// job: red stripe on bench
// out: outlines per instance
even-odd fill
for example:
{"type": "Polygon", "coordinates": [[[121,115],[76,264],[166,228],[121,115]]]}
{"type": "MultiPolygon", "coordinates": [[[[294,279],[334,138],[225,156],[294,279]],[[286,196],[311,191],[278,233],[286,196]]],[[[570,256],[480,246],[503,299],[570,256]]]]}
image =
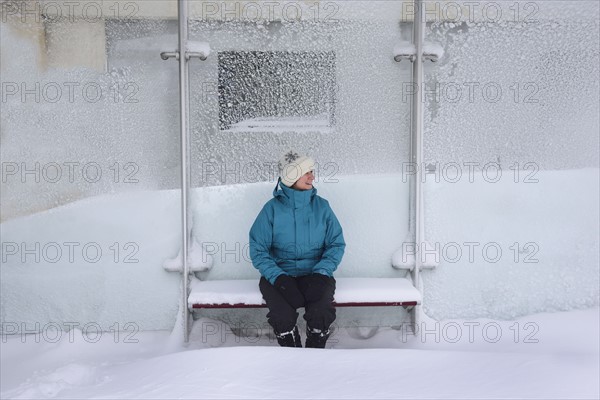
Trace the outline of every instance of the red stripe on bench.
{"type": "MultiPolygon", "coordinates": [[[[337,307],[370,307],[393,306],[416,306],[418,301],[406,301],[404,302],[364,302],[342,303],[332,303],[337,307]]],[[[191,308],[198,309],[223,309],[246,308],[267,308],[266,304],[245,304],[241,303],[233,304],[193,304],[191,308]]]]}

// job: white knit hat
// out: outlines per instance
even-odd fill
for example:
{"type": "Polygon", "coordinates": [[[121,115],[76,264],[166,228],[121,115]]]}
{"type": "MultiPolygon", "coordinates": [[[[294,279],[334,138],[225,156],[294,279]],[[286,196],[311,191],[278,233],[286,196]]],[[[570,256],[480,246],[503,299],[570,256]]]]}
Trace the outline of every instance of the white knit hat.
{"type": "Polygon", "coordinates": [[[308,172],[314,170],[315,163],[313,159],[307,156],[301,155],[291,149],[283,155],[278,164],[280,177],[283,184],[289,187],[293,186],[298,179],[308,172]]]}

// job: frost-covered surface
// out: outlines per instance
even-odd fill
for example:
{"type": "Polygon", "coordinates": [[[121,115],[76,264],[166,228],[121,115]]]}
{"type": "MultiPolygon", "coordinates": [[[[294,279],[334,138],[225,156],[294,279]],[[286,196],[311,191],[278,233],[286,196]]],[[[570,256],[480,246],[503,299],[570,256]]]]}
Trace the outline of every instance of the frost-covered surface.
{"type": "MultiPolygon", "coordinates": [[[[151,40],[138,39],[137,48],[128,47],[129,63],[119,63],[113,56],[115,51],[111,45],[107,71],[103,72],[81,67],[48,67],[46,63],[52,52],[51,42],[41,47],[36,39],[28,36],[28,32],[39,30],[33,14],[14,23],[14,18],[2,18],[0,29],[2,83],[9,89],[16,85],[16,92],[10,95],[3,91],[1,119],[2,131],[0,154],[3,174],[7,165],[16,165],[15,175],[3,175],[0,193],[1,204],[0,217],[2,221],[18,216],[31,214],[88,197],[141,190],[176,189],[179,181],[177,97],[177,62],[161,61],[159,51],[172,50],[177,37],[169,38],[165,23],[146,21],[133,25],[139,29],[139,25],[151,27],[155,35],[166,35],[166,43],[155,40],[156,53],[151,40]],[[24,170],[37,171],[24,176],[24,170]]],[[[78,43],[75,37],[55,35],[51,41],[78,43]]],[[[56,9],[50,2],[48,9],[56,9]]],[[[55,4],[60,9],[65,4],[55,4]]]]}
{"type": "MultiPolygon", "coordinates": [[[[414,287],[409,279],[401,278],[338,278],[336,284],[335,299],[336,303],[363,303],[394,302],[421,301],[421,293],[414,287]]],[[[201,281],[195,278],[191,284],[191,291],[188,301],[188,305],[199,304],[246,304],[255,305],[264,304],[263,299],[256,280],[213,280],[201,281]]]]}
{"type": "MultiPolygon", "coordinates": [[[[600,218],[599,169],[583,169],[574,171],[540,171],[533,175],[528,171],[522,171],[517,184],[514,180],[514,171],[503,171],[502,178],[495,183],[485,181],[480,171],[473,175],[474,182],[470,183],[466,175],[457,183],[441,180],[439,184],[431,179],[424,185],[426,240],[438,245],[440,252],[440,267],[431,272],[424,273],[425,293],[424,304],[429,315],[436,318],[487,316],[497,318],[507,318],[542,311],[563,310],[597,305],[599,301],[600,273],[599,224],[600,218]],[[525,183],[524,175],[538,182],[525,183]]],[[[487,180],[495,176],[490,171],[487,180]]]]}
{"type": "MultiPolygon", "coordinates": [[[[240,165],[269,163],[288,147],[302,148],[325,163],[330,162],[342,173],[393,173],[408,159],[411,97],[410,64],[393,62],[393,47],[410,39],[410,26],[399,22],[404,3],[399,1],[368,2],[352,1],[311,4],[291,2],[290,13],[301,6],[301,23],[264,22],[267,6],[256,21],[189,21],[191,40],[210,44],[211,54],[205,62],[192,60],[190,82],[193,186],[250,182],[253,176],[224,173],[240,165]],[[321,128],[302,131],[225,132],[219,131],[218,54],[228,51],[335,52],[334,132],[323,133],[321,128]],[[218,170],[216,174],[206,174],[208,167],[218,170]]],[[[98,71],[76,66],[46,68],[46,60],[55,58],[53,46],[74,43],[76,38],[54,34],[43,47],[44,38],[30,37],[26,31],[41,28],[12,16],[0,24],[2,82],[16,85],[19,91],[2,102],[2,144],[0,152],[3,162],[25,163],[27,168],[54,162],[63,165],[63,179],[56,183],[28,178],[24,184],[18,174],[3,182],[1,220],[40,211],[83,198],[117,191],[176,189],[179,179],[177,62],[160,60],[160,51],[174,50],[177,42],[176,21],[156,19],[108,19],[105,28],[106,71],[98,71]],[[74,183],[69,181],[64,163],[101,163],[103,180],[91,184],[83,179],[80,166],[74,183]],[[85,98],[82,89],[89,83],[100,86],[103,96],[100,100],[85,98]],[[30,90],[39,82],[40,102],[28,94],[22,102],[20,83],[30,90]],[[55,86],[62,88],[61,101],[51,102],[55,86]],[[69,83],[77,84],[73,101],[69,100],[69,83]],[[134,177],[138,183],[125,182],[123,177],[134,177]],[[121,176],[114,180],[115,165],[121,176]]],[[[465,14],[459,21],[431,24],[426,30],[427,40],[443,45],[445,54],[438,64],[426,63],[426,77],[430,85],[440,84],[438,101],[428,90],[425,123],[426,161],[431,162],[500,160],[506,168],[515,161],[539,163],[544,169],[590,167],[598,164],[598,79],[588,79],[598,75],[599,6],[597,2],[539,1],[531,2],[478,2],[471,5],[478,11],[473,21],[465,14]],[[499,21],[487,22],[481,17],[485,8],[493,18],[497,6],[503,11],[499,21]],[[493,97],[498,86],[503,91],[499,102],[493,97]]],[[[452,12],[457,2],[433,2],[432,7],[452,12]]],[[[307,116],[312,103],[299,101],[295,108],[307,116]]],[[[307,71],[299,66],[280,78],[288,84],[293,73],[307,71]]],[[[330,86],[312,92],[329,93],[330,86]]],[[[271,98],[274,103],[279,96],[275,90],[271,98]]],[[[275,13],[281,13],[283,4],[279,4],[275,13]]]]}
{"type": "Polygon", "coordinates": [[[258,288],[258,280],[219,280],[201,281],[194,278],[191,283],[191,292],[188,301],[188,305],[199,304],[244,304],[259,305],[264,303],[262,296],[258,288]]]}
{"type": "Polygon", "coordinates": [[[425,63],[426,90],[424,94],[424,132],[425,160],[429,162],[450,163],[476,162],[482,165],[490,161],[499,161],[505,169],[515,164],[535,163],[542,169],[555,169],[595,167],[600,163],[598,136],[600,129],[600,104],[598,100],[600,81],[596,78],[600,73],[600,5],[588,2],[538,1],[518,4],[521,9],[518,18],[510,9],[516,5],[508,2],[494,2],[503,6],[502,17],[495,23],[470,21],[465,17],[456,22],[432,23],[425,32],[425,40],[441,44],[444,48],[444,57],[437,64],[425,63]]]}
{"type": "Polygon", "coordinates": [[[279,348],[266,329],[257,337],[249,326],[238,330],[243,336],[235,336],[227,326],[217,321],[202,319],[195,322],[189,346],[185,349],[176,345],[177,339],[164,332],[142,332],[128,336],[108,332],[94,344],[79,331],[63,334],[56,343],[36,342],[34,336],[8,339],[1,344],[1,398],[341,398],[538,398],[542,399],[599,398],[599,309],[532,315],[514,321],[466,320],[427,321],[428,333],[421,331],[414,337],[399,329],[345,326],[333,332],[326,350],[279,348]]]}
{"type": "MultiPolygon", "coordinates": [[[[210,270],[213,264],[213,259],[212,255],[207,253],[206,249],[196,240],[192,240],[191,245],[189,250],[188,263],[189,272],[201,272],[210,270]]],[[[164,269],[169,272],[179,272],[183,271],[182,251],[181,248],[176,257],[172,259],[168,259],[164,261],[163,266],[164,269]]]]}
{"type": "Polygon", "coordinates": [[[211,51],[210,44],[206,42],[190,41],[188,41],[186,45],[187,49],[187,51],[201,53],[203,57],[207,57],[210,55],[211,51]]]}
{"type": "Polygon", "coordinates": [[[0,273],[2,322],[25,322],[30,329],[52,322],[96,323],[107,330],[116,323],[121,326],[132,321],[141,329],[167,329],[172,326],[176,314],[180,277],[162,270],[163,261],[176,255],[180,247],[180,210],[179,191],[153,191],[89,198],[34,215],[13,219],[0,224],[2,243],[2,266],[0,273]]]}
{"type": "Polygon", "coordinates": [[[247,132],[249,133],[256,132],[274,131],[281,132],[291,131],[296,132],[317,132],[327,133],[332,131],[327,115],[317,115],[313,118],[303,117],[263,117],[247,119],[231,125],[229,129],[222,132],[247,132]]]}
{"type": "Polygon", "coordinates": [[[436,56],[438,60],[442,58],[444,55],[444,49],[439,43],[425,42],[423,45],[423,51],[425,54],[432,55],[436,56]]]}
{"type": "MultiPolygon", "coordinates": [[[[193,181],[198,185],[218,185],[249,182],[269,179],[266,167],[254,174],[254,165],[269,164],[288,148],[302,148],[323,165],[328,163],[343,175],[355,173],[388,173],[397,171],[400,163],[408,159],[409,118],[410,104],[403,96],[403,83],[410,79],[410,66],[395,63],[391,54],[393,48],[402,38],[398,23],[372,18],[370,12],[381,14],[373,7],[365,6],[358,20],[334,22],[306,21],[294,24],[275,22],[268,24],[229,23],[224,25],[193,20],[190,25],[190,38],[209,41],[214,52],[287,52],[312,53],[318,62],[334,53],[334,79],[315,83],[306,72],[311,67],[301,62],[291,62],[288,69],[280,70],[276,75],[277,84],[265,96],[264,102],[244,101],[259,90],[264,91],[263,84],[254,79],[254,65],[248,64],[244,74],[237,78],[240,85],[238,99],[259,118],[261,112],[265,113],[262,119],[245,119],[233,129],[221,130],[219,124],[220,107],[218,92],[219,59],[211,56],[206,62],[191,64],[190,77],[203,88],[190,94],[192,141],[192,158],[199,161],[192,168],[193,181]],[[296,102],[287,109],[295,111],[293,115],[283,115],[276,121],[269,119],[269,113],[281,97],[280,90],[296,102]],[[322,114],[325,110],[329,112],[319,125],[308,119],[322,114]],[[238,164],[240,169],[250,166],[252,173],[225,173],[235,169],[238,164]],[[307,78],[304,84],[297,82],[303,75],[307,78]],[[301,124],[294,122],[292,117],[299,117],[301,124]],[[282,122],[296,124],[289,127],[283,126],[282,122]],[[322,109],[315,109],[315,104],[323,104],[322,109]]],[[[333,4],[326,10],[321,9],[321,21],[334,9],[333,4]]],[[[271,61],[266,60],[265,69],[278,63],[275,58],[271,61]]],[[[340,4],[340,14],[352,4],[340,4]]]]}
{"type": "Polygon", "coordinates": [[[405,238],[402,246],[393,253],[391,261],[393,267],[398,269],[415,270],[417,257],[419,258],[421,268],[434,268],[439,265],[442,254],[440,254],[440,247],[425,240],[420,246],[414,246],[414,239],[410,233],[405,238]],[[421,250],[420,256],[416,255],[418,250],[421,250]]]}
{"type": "Polygon", "coordinates": [[[405,55],[414,55],[416,52],[415,46],[412,42],[404,41],[394,46],[393,52],[393,56],[400,55],[400,54],[405,55]]]}
{"type": "MultiPolygon", "coordinates": [[[[539,171],[535,176],[539,183],[514,183],[512,174],[495,183],[485,182],[479,173],[472,184],[465,175],[461,182],[425,182],[426,237],[432,247],[439,246],[439,267],[422,273],[425,311],[435,319],[480,317],[507,318],[538,312],[590,307],[598,304],[599,291],[598,228],[599,215],[598,168],[566,171],[539,171]],[[499,260],[495,261],[498,246],[502,252],[499,260]],[[456,249],[463,253],[456,261],[456,249]],[[469,248],[474,250],[471,262],[469,248]]],[[[97,322],[106,329],[116,323],[136,322],[143,329],[165,329],[173,326],[179,294],[179,275],[164,272],[163,262],[176,256],[180,248],[178,191],[150,191],[91,198],[27,217],[14,219],[0,224],[4,258],[1,271],[2,321],[46,324],[53,321],[97,322]],[[26,249],[35,249],[35,243],[39,243],[39,263],[26,249]],[[69,242],[75,242],[73,263],[69,262],[69,242]],[[94,263],[96,243],[102,251],[102,257],[94,263]],[[62,250],[62,256],[54,263],[56,246],[62,250]],[[90,243],[88,258],[83,258],[82,249],[90,243]],[[17,252],[8,247],[6,243],[15,243],[17,252]]],[[[335,277],[403,277],[405,272],[392,268],[392,256],[406,238],[408,226],[407,186],[400,175],[336,176],[337,182],[321,178],[315,185],[332,206],[344,229],[347,249],[335,277]]],[[[213,258],[212,270],[198,273],[202,279],[259,279],[258,271],[252,266],[248,253],[248,231],[263,204],[272,197],[273,182],[194,189],[193,235],[204,251],[199,253],[213,258]]],[[[360,313],[350,318],[363,319],[360,313]]]]}
{"type": "MultiPolygon", "coordinates": [[[[403,183],[400,175],[359,175],[351,176],[329,175],[322,173],[317,178],[315,185],[319,194],[329,201],[343,228],[347,246],[342,263],[335,275],[341,277],[361,276],[366,277],[403,276],[391,268],[391,254],[400,247],[408,229],[408,183],[403,183]]],[[[194,205],[193,232],[196,239],[213,255],[214,265],[210,272],[201,277],[208,279],[257,278],[258,273],[251,263],[249,255],[248,234],[250,227],[263,206],[271,197],[276,182],[261,182],[254,184],[234,185],[195,189],[192,199],[194,205]]]]}

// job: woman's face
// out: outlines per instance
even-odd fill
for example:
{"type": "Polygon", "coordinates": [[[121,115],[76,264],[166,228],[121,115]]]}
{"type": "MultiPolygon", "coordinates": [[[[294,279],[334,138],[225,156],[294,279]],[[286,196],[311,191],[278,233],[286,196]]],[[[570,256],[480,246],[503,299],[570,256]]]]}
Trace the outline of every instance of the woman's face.
{"type": "Polygon", "coordinates": [[[292,187],[293,188],[297,190],[309,190],[313,188],[314,175],[313,171],[309,171],[298,179],[292,187]]]}

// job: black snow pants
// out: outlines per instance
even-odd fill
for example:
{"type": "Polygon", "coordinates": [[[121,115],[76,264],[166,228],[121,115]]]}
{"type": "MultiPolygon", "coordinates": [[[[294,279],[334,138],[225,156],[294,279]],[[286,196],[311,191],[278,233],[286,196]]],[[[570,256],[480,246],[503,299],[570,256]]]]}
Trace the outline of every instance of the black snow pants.
{"type": "MultiPolygon", "coordinates": [[[[336,283],[333,277],[327,279],[327,284],[323,289],[320,296],[315,296],[311,286],[313,283],[311,275],[294,277],[300,291],[305,296],[305,311],[304,318],[310,328],[326,331],[336,318],[336,310],[333,304],[336,283]],[[306,296],[307,292],[311,292],[311,296],[306,296]]],[[[261,292],[269,310],[267,317],[269,323],[276,332],[287,332],[293,330],[299,314],[295,308],[288,303],[276,287],[275,287],[263,277],[260,278],[259,287],[261,292]]]]}

